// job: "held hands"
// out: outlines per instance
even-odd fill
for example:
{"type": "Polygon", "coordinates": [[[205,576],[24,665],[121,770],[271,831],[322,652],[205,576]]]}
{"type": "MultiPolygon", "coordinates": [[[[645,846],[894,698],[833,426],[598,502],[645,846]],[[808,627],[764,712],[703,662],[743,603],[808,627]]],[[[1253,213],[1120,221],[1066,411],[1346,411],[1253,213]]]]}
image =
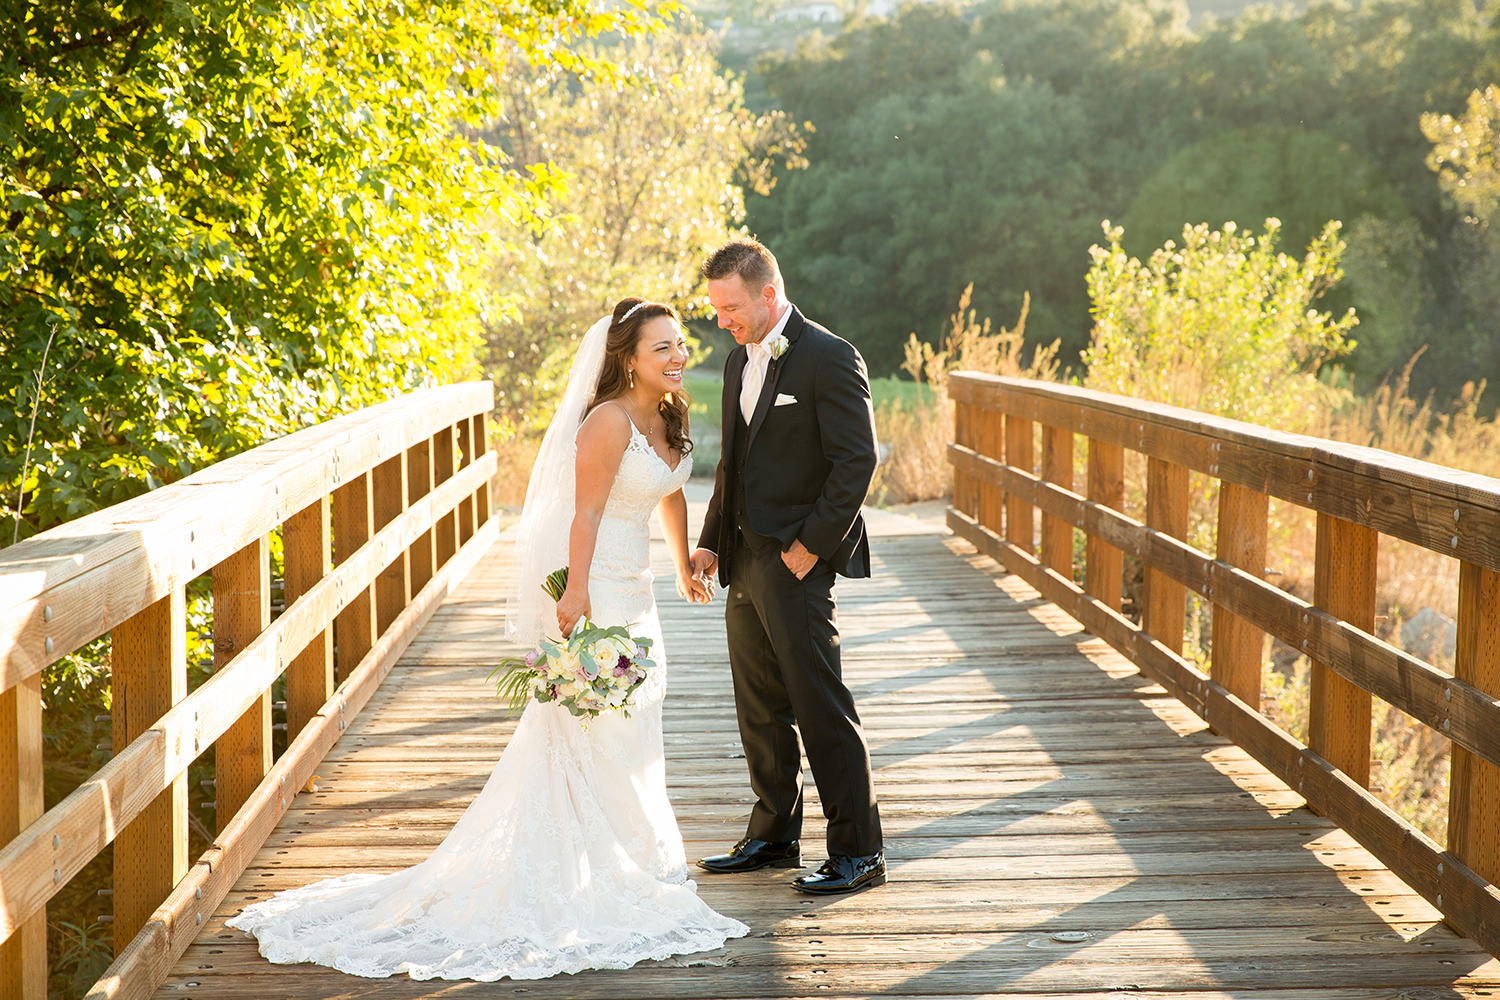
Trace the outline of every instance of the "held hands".
{"type": "Polygon", "coordinates": [[[713,600],[714,589],[711,580],[685,572],[679,572],[677,576],[677,590],[682,597],[691,603],[709,603],[713,600]]]}
{"type": "Polygon", "coordinates": [[[690,556],[689,563],[693,576],[708,583],[711,589],[711,582],[718,569],[718,557],[712,551],[702,548],[698,548],[690,556]]]}
{"type": "Polygon", "coordinates": [[[586,587],[580,587],[570,583],[556,605],[557,620],[563,637],[567,638],[578,621],[591,613],[591,606],[586,587]]]}

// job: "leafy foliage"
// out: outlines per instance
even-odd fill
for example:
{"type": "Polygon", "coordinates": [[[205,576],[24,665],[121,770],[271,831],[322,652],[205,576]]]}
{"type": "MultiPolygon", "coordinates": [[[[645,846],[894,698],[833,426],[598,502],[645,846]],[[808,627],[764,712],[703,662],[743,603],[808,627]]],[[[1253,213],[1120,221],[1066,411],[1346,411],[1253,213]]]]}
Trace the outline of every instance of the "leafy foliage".
{"type": "Polygon", "coordinates": [[[596,75],[582,76],[545,65],[515,74],[507,87],[502,113],[491,131],[517,164],[556,181],[542,218],[533,225],[503,226],[504,247],[494,265],[492,281],[510,291],[513,308],[486,321],[485,367],[496,381],[501,421],[528,431],[547,419],[579,336],[620,298],[630,294],[679,304],[690,300],[699,290],[698,264],[709,251],[729,238],[744,215],[743,189],[769,191],[772,161],[796,163],[801,139],[783,114],[754,114],[744,107],[741,83],[721,72],[713,55],[714,39],[691,21],[682,21],[670,32],[585,49],[595,59],[609,59],[628,69],[634,86],[596,75]]]}
{"type": "Polygon", "coordinates": [[[1124,229],[1104,223],[1107,247],[1094,246],[1088,284],[1096,321],[1086,354],[1087,386],[1287,429],[1307,427],[1324,395],[1315,375],[1321,364],[1347,351],[1346,333],[1357,323],[1352,310],[1337,319],[1313,305],[1339,278],[1338,261],[1344,248],[1337,223],[1329,223],[1300,261],[1278,251],[1280,221],[1270,218],[1261,237],[1242,232],[1231,222],[1218,231],[1201,224],[1183,229],[1181,245],[1169,240],[1143,263],[1120,247],[1124,229]]]}
{"type": "Polygon", "coordinates": [[[577,0],[508,1],[489,5],[342,0],[305,4],[274,0],[212,0],[198,4],[50,0],[26,5],[0,28],[0,206],[0,393],[16,403],[0,412],[0,484],[21,488],[26,534],[139,493],[281,432],[422,383],[472,373],[477,317],[491,305],[479,274],[487,253],[480,220],[532,213],[541,189],[535,177],[505,169],[503,155],[473,132],[491,113],[509,62],[517,55],[586,72],[604,65],[567,47],[578,35],[642,24],[641,7],[577,0]],[[32,409],[39,416],[30,470],[20,484],[32,409]]]}
{"type": "Polygon", "coordinates": [[[1426,342],[1434,346],[1414,374],[1414,388],[1455,390],[1453,357],[1478,357],[1488,373],[1500,372],[1500,359],[1473,343],[1492,311],[1459,293],[1469,278],[1464,230],[1425,163],[1431,147],[1416,126],[1424,110],[1455,110],[1471,90],[1500,78],[1500,22],[1470,0],[1395,0],[1249,8],[1235,20],[1203,20],[1190,30],[1180,6],[1150,0],[994,0],[962,8],[911,6],[890,20],[853,20],[832,40],[815,39],[758,65],[754,84],[788,112],[813,123],[808,170],[787,178],[768,198],[750,198],[748,226],[779,253],[794,302],[858,340],[875,374],[896,370],[908,331],[935,342],[949,303],[971,281],[980,315],[1013,315],[1027,290],[1033,299],[1027,332],[1037,344],[1060,339],[1068,363],[1087,345],[1089,298],[1081,275],[1101,218],[1123,219],[1140,255],[1190,225],[1282,219],[1284,244],[1300,252],[1332,218],[1344,222],[1347,280],[1327,301],[1328,308],[1356,307],[1364,318],[1359,347],[1341,362],[1368,384],[1399,368],[1426,342]]]}

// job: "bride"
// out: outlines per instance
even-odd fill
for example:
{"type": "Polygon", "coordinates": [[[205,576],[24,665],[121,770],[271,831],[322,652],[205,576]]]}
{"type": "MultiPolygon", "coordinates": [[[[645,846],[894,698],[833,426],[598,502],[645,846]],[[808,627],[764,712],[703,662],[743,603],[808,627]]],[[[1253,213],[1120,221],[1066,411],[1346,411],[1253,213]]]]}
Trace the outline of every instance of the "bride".
{"type": "Polygon", "coordinates": [[[540,978],[714,949],[749,928],[708,908],[687,878],[683,844],[666,791],[662,728],[666,664],[651,586],[648,526],[651,511],[658,508],[682,597],[699,602],[711,599],[710,587],[689,570],[684,485],[691,471],[686,402],[681,392],[686,345],[676,313],[665,305],[628,297],[586,332],[572,366],[567,388],[535,463],[517,533],[515,582],[508,605],[508,632],[525,646],[547,633],[566,635],[581,616],[603,625],[626,624],[651,639],[656,666],[635,693],[629,715],[607,711],[585,728],[560,705],[531,702],[482,791],[428,860],[397,874],[354,874],[292,889],[246,908],[227,924],[257,936],[261,955],[276,963],[314,962],[360,976],[491,980],[540,978]],[[548,572],[567,564],[568,587],[555,607],[539,587],[548,572]]]}

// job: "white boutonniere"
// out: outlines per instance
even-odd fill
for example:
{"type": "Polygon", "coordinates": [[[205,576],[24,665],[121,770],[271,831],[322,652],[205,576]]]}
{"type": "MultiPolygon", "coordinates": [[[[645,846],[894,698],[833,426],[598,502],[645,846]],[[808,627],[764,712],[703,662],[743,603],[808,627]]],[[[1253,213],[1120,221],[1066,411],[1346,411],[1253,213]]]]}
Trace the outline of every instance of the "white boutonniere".
{"type": "Polygon", "coordinates": [[[778,359],[783,355],[790,345],[787,338],[784,334],[778,333],[767,339],[764,346],[771,359],[778,359]]]}

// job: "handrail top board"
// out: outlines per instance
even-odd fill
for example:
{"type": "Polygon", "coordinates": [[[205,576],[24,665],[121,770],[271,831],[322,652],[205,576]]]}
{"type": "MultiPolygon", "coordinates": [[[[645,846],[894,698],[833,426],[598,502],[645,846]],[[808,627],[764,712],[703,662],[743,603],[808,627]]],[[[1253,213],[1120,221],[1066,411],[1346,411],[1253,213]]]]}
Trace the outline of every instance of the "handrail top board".
{"type": "Polygon", "coordinates": [[[493,408],[493,384],[481,381],[423,389],[295,432],[222,461],[144,495],[68,522],[0,552],[0,691],[112,627],[171,590],[211,568],[310,503],[444,427],[493,408]],[[58,640],[47,651],[43,633],[58,640]]]}
{"type": "Polygon", "coordinates": [[[1500,478],[1455,469],[1371,447],[1269,429],[1253,424],[1166,404],[1133,400],[1124,396],[1064,384],[971,372],[954,372],[949,379],[959,390],[949,394],[962,402],[974,401],[973,389],[999,390],[1040,399],[1057,401],[1182,432],[1200,435],[1252,448],[1283,458],[1323,465],[1380,482],[1428,493],[1434,497],[1473,505],[1500,512],[1500,478]]]}

